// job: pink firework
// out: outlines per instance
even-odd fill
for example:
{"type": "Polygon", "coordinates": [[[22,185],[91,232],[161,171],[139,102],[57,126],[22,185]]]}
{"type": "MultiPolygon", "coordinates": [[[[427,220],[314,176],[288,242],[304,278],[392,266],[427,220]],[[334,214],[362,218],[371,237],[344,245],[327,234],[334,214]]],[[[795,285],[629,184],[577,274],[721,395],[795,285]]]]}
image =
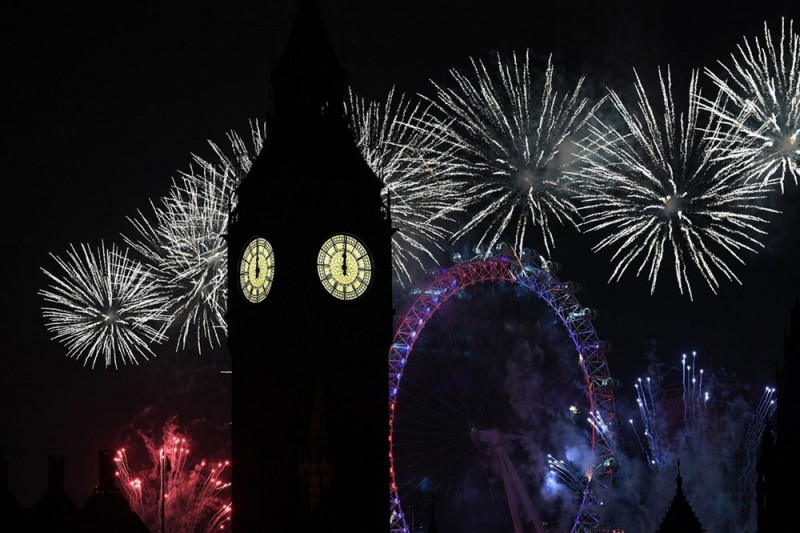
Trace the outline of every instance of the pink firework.
{"type": "Polygon", "coordinates": [[[230,463],[226,460],[212,463],[205,460],[194,462],[190,460],[190,442],[170,420],[163,429],[162,443],[158,445],[150,437],[142,435],[147,451],[147,464],[140,470],[132,470],[125,448],[118,450],[116,460],[119,483],[132,508],[152,531],[168,530],[177,533],[209,532],[224,530],[230,519],[231,508],[229,491],[230,483],[222,479],[230,463]]]}

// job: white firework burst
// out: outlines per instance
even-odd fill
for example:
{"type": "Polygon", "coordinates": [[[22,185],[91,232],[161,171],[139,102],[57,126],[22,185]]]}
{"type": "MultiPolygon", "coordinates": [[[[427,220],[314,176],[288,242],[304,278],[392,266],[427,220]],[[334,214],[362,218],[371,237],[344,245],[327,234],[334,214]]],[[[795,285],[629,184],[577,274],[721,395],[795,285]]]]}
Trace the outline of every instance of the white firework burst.
{"type": "MultiPolygon", "coordinates": [[[[716,147],[714,135],[704,137],[699,126],[698,71],[693,71],[690,79],[688,108],[685,114],[677,111],[672,95],[671,79],[668,68],[666,76],[658,69],[664,115],[658,115],[650,103],[637,73],[635,85],[638,100],[636,108],[630,109],[614,91],[609,90],[611,101],[622,120],[622,126],[616,126],[616,121],[599,119],[590,127],[591,133],[584,142],[582,156],[587,163],[583,191],[579,196],[582,211],[586,212],[583,225],[587,232],[609,231],[594,247],[594,251],[615,247],[612,262],[616,263],[610,281],[618,281],[630,266],[638,262],[637,276],[646,270],[653,294],[658,275],[665,256],[672,254],[678,289],[693,298],[689,275],[690,265],[694,265],[714,293],[719,286],[719,275],[741,283],[726,261],[731,260],[744,263],[740,256],[742,251],[756,252],[763,245],[757,240],[765,234],[766,215],[777,211],[761,205],[766,193],[759,186],[742,184],[712,157],[716,147]]],[[[706,131],[713,131],[721,125],[709,114],[706,131]]]]}
{"type": "Polygon", "coordinates": [[[800,177],[800,35],[793,31],[793,22],[782,20],[779,39],[774,39],[765,21],[763,42],[757,36],[752,43],[746,38],[737,47],[737,53],[732,53],[730,63],[718,62],[723,72],[719,75],[706,67],[705,72],[724,97],[713,100],[701,99],[700,106],[718,117],[724,128],[709,133],[719,141],[718,153],[714,155],[729,166],[747,182],[759,183],[763,186],[779,185],[782,193],[790,176],[796,186],[800,177]]]}
{"type": "Polygon", "coordinates": [[[450,215],[459,210],[464,198],[459,192],[458,184],[449,178],[451,157],[448,149],[437,142],[435,134],[422,126],[430,121],[425,118],[431,105],[424,106],[419,102],[415,103],[401,94],[396,97],[394,87],[383,102],[367,101],[349,90],[345,105],[358,147],[368,165],[384,184],[384,192],[390,202],[393,221],[398,227],[392,238],[394,278],[402,286],[413,281],[415,266],[426,270],[430,264],[438,265],[443,246],[452,232],[447,226],[455,221],[450,215]]]}
{"type": "Polygon", "coordinates": [[[138,233],[138,241],[124,237],[127,244],[140,253],[157,268],[162,283],[174,299],[169,318],[165,323],[165,331],[173,324],[179,324],[178,347],[184,348],[191,331],[195,333],[198,349],[206,340],[212,347],[219,345],[226,329],[224,317],[226,303],[224,286],[227,274],[227,260],[223,233],[227,223],[227,211],[231,195],[232,181],[229,174],[219,174],[214,169],[204,168],[202,173],[186,172],[173,185],[168,196],[162,199],[160,207],[153,206],[153,223],[141,215],[131,221],[138,233]]]}
{"type": "Polygon", "coordinates": [[[67,357],[83,358],[85,366],[90,362],[93,369],[99,357],[107,366],[130,363],[138,364],[138,355],[146,360],[155,355],[149,345],[166,340],[159,329],[165,317],[168,299],[156,277],[148,267],[128,257],[128,252],[113,245],[108,249],[102,242],[95,252],[86,244],[80,244],[80,251],[71,245],[65,260],[50,253],[60,269],[60,273],[56,274],[42,268],[42,272],[50,279],[50,287],[38,291],[46,303],[42,307],[47,329],[53,334],[52,338],[68,347],[67,357]]]}
{"type": "MultiPolygon", "coordinates": [[[[227,153],[211,140],[207,141],[218,159],[214,164],[193,154],[193,159],[203,168],[214,168],[218,172],[223,174],[228,173],[232,175],[234,184],[238,185],[245,176],[249,173],[256,158],[262,149],[267,130],[266,123],[250,120],[250,138],[251,148],[249,148],[239,134],[234,131],[229,131],[227,136],[231,149],[231,154],[227,153]]],[[[235,194],[230,198],[231,202],[230,211],[236,207],[237,198],[235,194]]]]}
{"type": "Polygon", "coordinates": [[[539,226],[546,252],[555,246],[550,219],[578,228],[579,213],[572,200],[571,184],[564,171],[580,162],[573,155],[573,140],[606,98],[590,105],[589,99],[580,96],[585,78],[580,78],[573,91],[560,95],[554,88],[554,67],[549,56],[545,72],[532,79],[529,50],[522,59],[513,54],[507,62],[497,55],[496,71],[491,72],[481,60],[471,60],[473,70],[469,76],[451,68],[450,73],[455,84],[451,89],[434,83],[437,92],[436,106],[449,120],[438,128],[442,140],[453,148],[455,172],[470,185],[466,193],[473,216],[453,234],[453,241],[477,231],[481,232],[476,245],[489,251],[500,241],[512,242],[515,248],[522,250],[529,225],[539,226]]]}
{"type": "Polygon", "coordinates": [[[125,242],[144,257],[156,270],[172,298],[171,312],[164,324],[165,332],[173,326],[179,328],[176,349],[185,349],[191,335],[200,353],[205,343],[212,348],[221,345],[227,330],[225,315],[227,304],[227,247],[223,235],[227,229],[229,213],[235,201],[235,188],[250,169],[253,161],[263,145],[263,127],[257,124],[251,128],[253,151],[249,152],[240,137],[232,131],[228,136],[234,155],[229,156],[215,144],[209,141],[219,160],[213,163],[194,155],[193,161],[200,169],[181,173],[158,206],[151,202],[152,219],[145,217],[140,210],[138,218],[129,218],[137,234],[136,239],[123,235],[125,242]]]}

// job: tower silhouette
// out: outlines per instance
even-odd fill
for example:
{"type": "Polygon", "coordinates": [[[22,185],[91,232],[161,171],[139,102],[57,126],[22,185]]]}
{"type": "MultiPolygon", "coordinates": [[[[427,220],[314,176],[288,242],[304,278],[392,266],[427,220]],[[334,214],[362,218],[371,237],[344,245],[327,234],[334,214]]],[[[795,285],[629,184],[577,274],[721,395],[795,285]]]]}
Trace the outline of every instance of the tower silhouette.
{"type": "Polygon", "coordinates": [[[680,473],[680,460],[678,463],[678,472],[676,478],[676,492],[657,529],[657,533],[701,533],[705,531],[696,515],[683,490],[682,485],[683,479],[680,473]]]}
{"type": "Polygon", "coordinates": [[[793,508],[794,498],[792,491],[785,489],[793,485],[795,476],[787,466],[793,463],[800,441],[800,396],[794,383],[800,366],[800,300],[796,300],[790,314],[789,326],[785,334],[783,363],[776,367],[776,392],[777,404],[773,419],[766,427],[762,436],[760,453],[757,465],[756,494],[757,528],[759,533],[767,533],[785,530],[787,521],[794,518],[793,508]]]}
{"type": "Polygon", "coordinates": [[[360,531],[384,531],[389,525],[388,394],[388,350],[392,339],[391,222],[388,203],[382,199],[382,183],[365,162],[354,141],[344,109],[345,72],[331,46],[315,0],[301,0],[285,50],[271,76],[272,98],[266,141],[251,170],[238,186],[227,234],[229,264],[228,291],[228,345],[232,359],[232,528],[239,533],[267,531],[298,532],[327,530],[336,525],[360,531]]]}

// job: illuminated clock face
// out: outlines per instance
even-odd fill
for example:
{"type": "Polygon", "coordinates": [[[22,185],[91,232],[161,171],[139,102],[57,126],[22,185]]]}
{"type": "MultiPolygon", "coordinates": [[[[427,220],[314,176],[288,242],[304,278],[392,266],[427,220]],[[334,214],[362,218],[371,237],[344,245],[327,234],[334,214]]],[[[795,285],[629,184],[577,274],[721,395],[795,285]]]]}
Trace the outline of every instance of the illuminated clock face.
{"type": "Polygon", "coordinates": [[[353,235],[347,234],[335,234],[324,242],[318,254],[317,265],[319,277],[325,289],[336,298],[343,300],[352,300],[361,296],[369,287],[372,276],[372,261],[368,251],[363,243],[353,235]]]}
{"type": "Polygon", "coordinates": [[[239,267],[239,274],[240,286],[244,295],[250,302],[257,303],[263,301],[269,293],[273,282],[275,264],[273,250],[271,244],[263,238],[257,236],[247,244],[242,255],[239,267]]]}

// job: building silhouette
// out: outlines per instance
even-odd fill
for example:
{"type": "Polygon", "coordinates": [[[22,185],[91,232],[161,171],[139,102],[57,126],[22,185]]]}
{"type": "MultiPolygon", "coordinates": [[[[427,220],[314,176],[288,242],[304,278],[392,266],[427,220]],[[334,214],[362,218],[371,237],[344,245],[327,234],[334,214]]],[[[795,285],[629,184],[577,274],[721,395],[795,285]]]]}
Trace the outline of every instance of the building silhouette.
{"type": "Polygon", "coordinates": [[[777,515],[771,510],[776,501],[775,470],[775,463],[776,459],[774,430],[768,420],[761,438],[759,457],[756,466],[756,508],[757,532],[764,533],[778,531],[777,515]]]}
{"type": "Polygon", "coordinates": [[[150,533],[142,520],[131,509],[127,500],[116,485],[114,455],[113,450],[100,450],[98,466],[99,473],[97,486],[81,508],[71,499],[64,488],[64,465],[66,459],[64,455],[48,455],[48,474],[47,487],[32,507],[20,507],[10,494],[8,483],[8,462],[0,456],[2,467],[0,480],[3,484],[0,488],[0,520],[3,525],[3,530],[18,533],[150,533]]]}
{"type": "Polygon", "coordinates": [[[426,533],[440,533],[435,517],[435,504],[432,500],[430,510],[431,508],[430,517],[430,523],[426,533]]]}
{"type": "Polygon", "coordinates": [[[9,462],[4,456],[5,450],[4,446],[0,445],[0,512],[5,513],[6,510],[17,508],[17,500],[10,491],[9,462]]]}
{"type": "Polygon", "coordinates": [[[237,189],[227,234],[229,265],[227,309],[228,345],[232,360],[232,529],[238,533],[269,531],[303,532],[329,530],[332,524],[358,531],[385,531],[389,525],[388,356],[393,330],[391,246],[392,229],[388,201],[382,197],[382,184],[364,160],[353,139],[344,110],[345,71],[331,46],[315,0],[301,0],[285,50],[272,72],[269,129],[262,151],[237,189]]]}
{"type": "Polygon", "coordinates": [[[776,393],[777,403],[773,419],[768,423],[762,436],[759,458],[757,463],[756,498],[757,523],[758,533],[770,533],[784,530],[794,517],[793,509],[794,501],[793,491],[787,489],[795,484],[792,466],[800,443],[800,399],[795,381],[800,365],[800,303],[797,299],[790,313],[789,326],[785,334],[784,345],[784,357],[781,365],[776,365],[776,393]]]}
{"type": "Polygon", "coordinates": [[[678,472],[676,478],[676,491],[670,504],[655,533],[703,533],[705,530],[696,515],[683,490],[682,485],[683,479],[680,473],[680,462],[678,462],[678,472]]]}
{"type": "Polygon", "coordinates": [[[115,532],[148,532],[147,528],[135,512],[131,510],[129,503],[116,484],[115,451],[108,449],[98,451],[98,464],[99,472],[98,485],[84,503],[84,513],[89,519],[84,530],[88,533],[115,532]]]}

